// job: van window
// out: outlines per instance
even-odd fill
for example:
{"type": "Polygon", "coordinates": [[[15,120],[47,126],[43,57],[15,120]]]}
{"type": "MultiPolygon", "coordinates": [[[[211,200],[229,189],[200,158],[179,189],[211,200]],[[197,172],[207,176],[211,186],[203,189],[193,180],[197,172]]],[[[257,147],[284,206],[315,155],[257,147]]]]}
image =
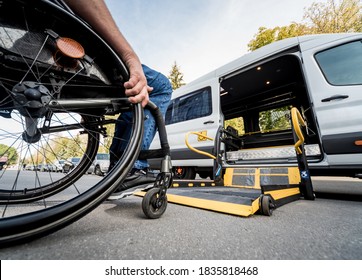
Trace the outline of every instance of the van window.
{"type": "Polygon", "coordinates": [[[283,130],[291,129],[290,115],[290,111],[289,106],[285,106],[283,107],[269,110],[260,112],[259,115],[259,127],[261,132],[265,132],[283,130]]]}
{"type": "Polygon", "coordinates": [[[316,54],[315,57],[324,75],[329,83],[333,85],[349,85],[362,84],[362,45],[361,41],[357,41],[341,45],[324,51],[316,54]]]}
{"type": "Polygon", "coordinates": [[[228,119],[230,120],[225,120],[224,125],[225,129],[226,128],[229,126],[233,127],[238,133],[238,135],[243,135],[245,132],[244,125],[244,121],[243,117],[236,117],[238,118],[228,119]]]}
{"type": "Polygon", "coordinates": [[[211,115],[212,111],[211,90],[212,88],[209,87],[199,90],[172,100],[168,108],[166,113],[165,120],[166,125],[181,122],[211,115]]]}
{"type": "Polygon", "coordinates": [[[98,160],[109,160],[109,154],[97,154],[96,157],[98,160]]]}
{"type": "Polygon", "coordinates": [[[80,160],[80,158],[76,157],[72,158],[71,157],[71,162],[74,163],[78,163],[80,160]]]}

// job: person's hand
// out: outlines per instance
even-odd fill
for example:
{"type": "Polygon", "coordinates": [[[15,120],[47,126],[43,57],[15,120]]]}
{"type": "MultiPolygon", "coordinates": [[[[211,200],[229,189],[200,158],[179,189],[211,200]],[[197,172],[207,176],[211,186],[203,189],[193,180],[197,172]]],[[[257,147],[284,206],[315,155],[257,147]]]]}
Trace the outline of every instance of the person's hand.
{"type": "Polygon", "coordinates": [[[141,72],[137,69],[130,69],[130,79],[125,84],[124,82],[125,92],[126,96],[128,96],[131,103],[141,103],[143,108],[144,107],[148,104],[149,100],[149,93],[154,89],[147,85],[147,81],[141,67],[141,72]]]}

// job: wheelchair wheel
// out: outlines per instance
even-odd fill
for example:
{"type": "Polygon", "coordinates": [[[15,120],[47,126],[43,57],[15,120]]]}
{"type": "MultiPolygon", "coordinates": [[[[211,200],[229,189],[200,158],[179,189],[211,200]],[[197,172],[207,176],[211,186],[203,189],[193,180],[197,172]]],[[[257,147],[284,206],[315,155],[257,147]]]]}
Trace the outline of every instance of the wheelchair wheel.
{"type": "Polygon", "coordinates": [[[274,203],[273,202],[271,197],[267,195],[262,195],[260,199],[260,208],[261,214],[265,215],[266,216],[271,216],[275,207],[274,203]]]}
{"type": "Polygon", "coordinates": [[[124,179],[139,154],[143,128],[143,110],[140,104],[132,105],[122,93],[124,89],[121,82],[127,79],[127,71],[122,62],[97,34],[93,32],[87,24],[49,1],[31,1],[5,0],[0,3],[0,160],[2,168],[0,172],[0,247],[30,240],[53,232],[75,221],[88,213],[105,200],[124,179]],[[132,132],[126,149],[116,165],[105,177],[84,176],[98,152],[107,152],[112,138],[112,125],[117,115],[126,112],[132,112],[132,132]],[[81,51],[80,56],[74,57],[60,47],[59,40],[63,45],[75,42],[81,51]]]}
{"type": "Polygon", "coordinates": [[[161,217],[164,213],[167,207],[167,196],[165,195],[164,197],[160,197],[159,193],[160,189],[158,188],[153,188],[146,192],[145,196],[143,197],[142,204],[142,209],[146,217],[152,219],[156,219],[161,217]]]}

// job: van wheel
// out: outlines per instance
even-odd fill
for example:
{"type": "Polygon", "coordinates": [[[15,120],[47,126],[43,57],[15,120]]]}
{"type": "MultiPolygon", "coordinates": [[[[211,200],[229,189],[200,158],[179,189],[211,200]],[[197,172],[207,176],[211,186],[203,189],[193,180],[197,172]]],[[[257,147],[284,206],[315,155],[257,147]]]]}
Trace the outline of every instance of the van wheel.
{"type": "Polygon", "coordinates": [[[194,168],[192,167],[183,167],[177,166],[179,167],[174,167],[173,172],[174,170],[174,178],[177,179],[195,179],[196,175],[196,172],[194,168]]]}
{"type": "Polygon", "coordinates": [[[208,177],[212,180],[214,179],[213,176],[213,172],[207,171],[200,171],[202,172],[198,172],[199,176],[203,179],[207,179],[208,177]]]}
{"type": "Polygon", "coordinates": [[[209,177],[209,173],[207,172],[198,172],[199,176],[203,179],[207,179],[209,177]]]}

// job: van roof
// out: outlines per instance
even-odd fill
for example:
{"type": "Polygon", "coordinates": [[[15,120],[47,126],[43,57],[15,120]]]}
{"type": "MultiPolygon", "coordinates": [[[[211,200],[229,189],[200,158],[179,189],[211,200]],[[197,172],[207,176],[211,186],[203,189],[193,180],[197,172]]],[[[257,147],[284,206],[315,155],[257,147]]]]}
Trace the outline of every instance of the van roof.
{"type": "Polygon", "coordinates": [[[181,90],[199,83],[199,82],[208,80],[217,77],[221,77],[233,72],[241,68],[254,63],[258,61],[284,51],[298,46],[302,49],[305,50],[330,42],[337,40],[344,39],[351,37],[351,38],[362,35],[362,33],[336,33],[332,34],[325,34],[307,35],[296,37],[289,38],[274,42],[244,55],[239,58],[232,61],[208,73],[180,88],[181,90]]]}

